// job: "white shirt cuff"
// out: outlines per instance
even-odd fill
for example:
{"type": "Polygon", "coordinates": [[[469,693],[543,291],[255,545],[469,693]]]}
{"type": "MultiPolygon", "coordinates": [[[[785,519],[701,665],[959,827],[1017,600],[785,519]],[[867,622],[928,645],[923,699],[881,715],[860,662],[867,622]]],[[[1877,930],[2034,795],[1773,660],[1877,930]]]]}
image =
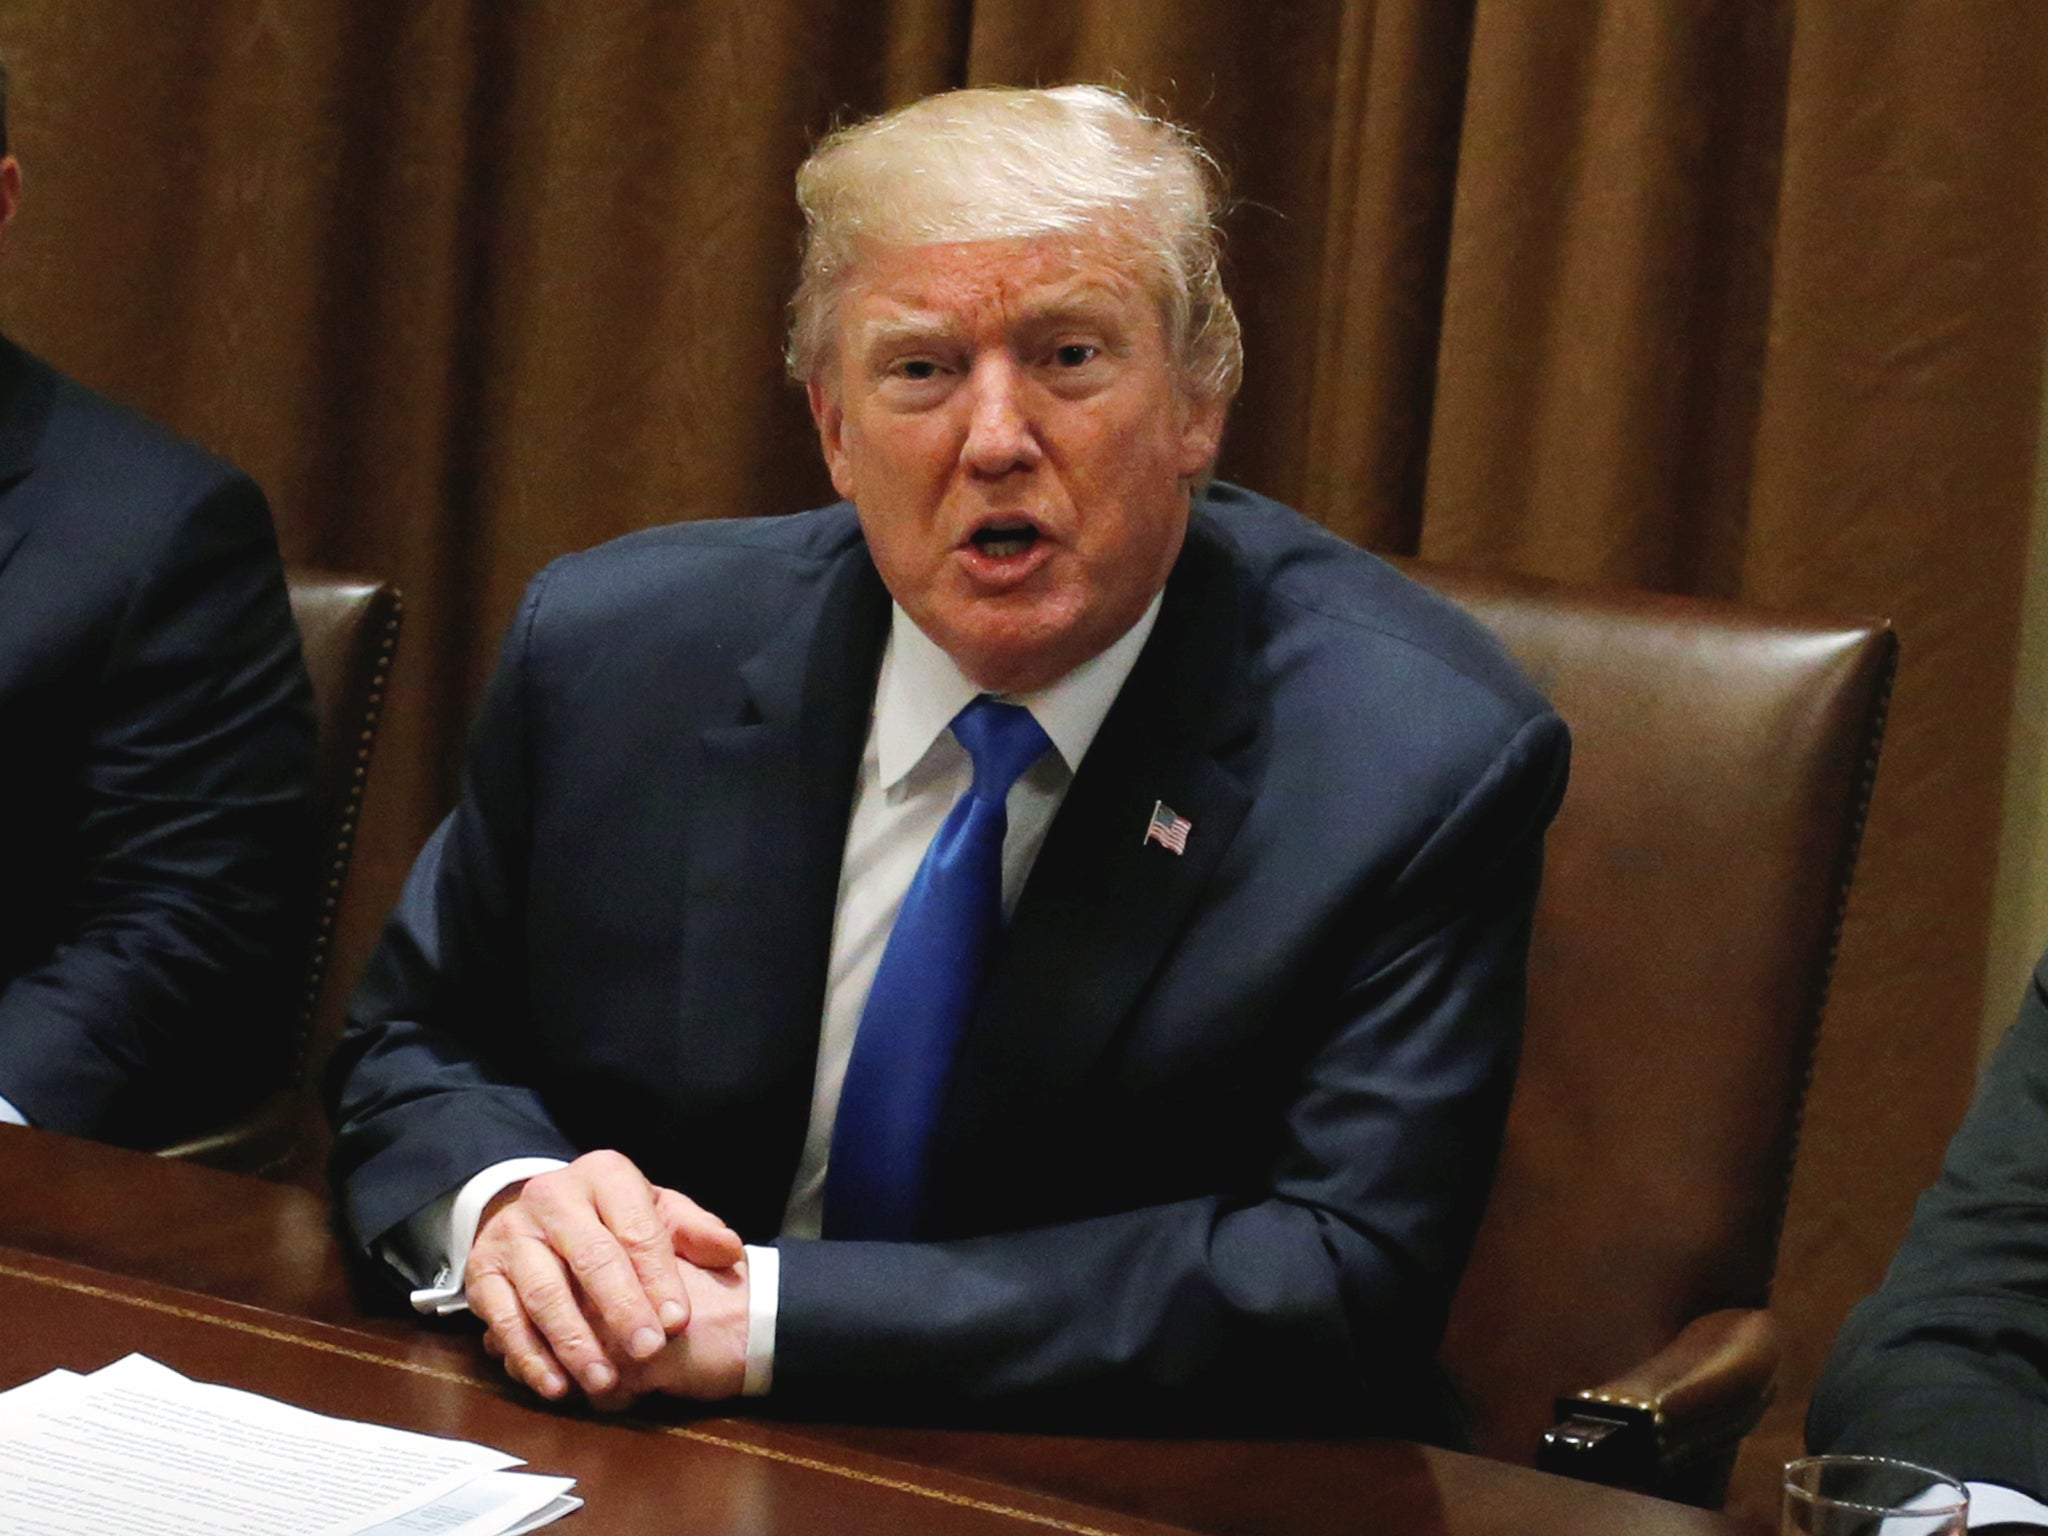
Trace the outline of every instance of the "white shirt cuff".
{"type": "Polygon", "coordinates": [[[10,1102],[3,1097],[0,1097],[0,1123],[5,1123],[25,1126],[29,1124],[25,1116],[10,1102]]]}
{"type": "MultiPolygon", "coordinates": [[[[2004,1485],[1985,1482],[1963,1483],[1968,1497],[1967,1527],[1972,1530],[1989,1526],[2016,1526],[2048,1529],[2048,1506],[2004,1485]]],[[[1945,1507],[1951,1502],[1945,1484],[1933,1484],[1917,1497],[1900,1506],[1898,1511],[1887,1516],[1876,1528],[1878,1536],[1901,1536],[1926,1529],[1927,1520],[1914,1517],[1914,1512],[1945,1507]]]]}
{"type": "Polygon", "coordinates": [[[2048,1507],[2024,1494],[2002,1485],[1980,1482],[1965,1483],[1970,1496],[1968,1523],[1972,1527],[2007,1523],[2048,1527],[2048,1507]]]}
{"type": "Polygon", "coordinates": [[[513,1184],[568,1165],[558,1158],[530,1157],[504,1161],[480,1171],[459,1188],[416,1212],[384,1247],[384,1258],[416,1285],[410,1298],[414,1310],[430,1315],[445,1316],[468,1309],[463,1279],[467,1257],[484,1209],[497,1194],[513,1184]],[[424,1275],[433,1274],[432,1282],[422,1283],[424,1275]]]}
{"type": "Polygon", "coordinates": [[[749,1317],[742,1396],[757,1397],[767,1394],[772,1384],[776,1322],[779,1302],[779,1248],[749,1246],[745,1248],[749,1285],[749,1317]]]}

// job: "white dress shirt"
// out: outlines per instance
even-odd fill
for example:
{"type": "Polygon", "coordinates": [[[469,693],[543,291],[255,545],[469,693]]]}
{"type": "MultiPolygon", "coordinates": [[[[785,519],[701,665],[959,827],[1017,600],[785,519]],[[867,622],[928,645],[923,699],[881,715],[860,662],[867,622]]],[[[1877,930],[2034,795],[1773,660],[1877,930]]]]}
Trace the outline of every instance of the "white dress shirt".
{"type": "Polygon", "coordinates": [[[0,1123],[6,1123],[20,1125],[28,1125],[26,1119],[16,1107],[4,1097],[0,1097],[0,1123]]]}
{"type": "MultiPolygon", "coordinates": [[[[929,844],[956,801],[972,784],[972,760],[948,729],[955,715],[982,692],[900,607],[894,607],[843,852],[811,1113],[781,1229],[782,1236],[807,1239],[820,1233],[827,1166],[842,1083],[870,988],[901,905],[929,844]]],[[[1077,768],[1120,691],[1156,621],[1161,601],[1158,595],[1121,639],[1041,692],[999,697],[1029,709],[1054,746],[1015,783],[1006,800],[1008,824],[1003,851],[1003,912],[1011,912],[1077,768]]],[[[415,1309],[440,1315],[466,1308],[461,1272],[483,1208],[508,1185],[563,1165],[556,1159],[532,1158],[496,1164],[410,1218],[385,1247],[386,1259],[415,1282],[434,1276],[411,1295],[415,1309]]],[[[750,1303],[745,1395],[761,1395],[771,1385],[780,1257],[774,1248],[746,1249],[750,1303]]]]}

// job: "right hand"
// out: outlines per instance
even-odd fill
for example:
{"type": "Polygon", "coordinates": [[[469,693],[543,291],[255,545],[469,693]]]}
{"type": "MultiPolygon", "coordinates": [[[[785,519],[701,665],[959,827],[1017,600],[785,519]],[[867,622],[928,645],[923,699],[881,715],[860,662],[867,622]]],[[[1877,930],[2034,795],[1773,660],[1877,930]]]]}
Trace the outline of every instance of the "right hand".
{"type": "Polygon", "coordinates": [[[503,1358],[507,1372],[547,1399],[560,1399],[576,1384],[593,1397],[607,1397],[619,1383],[621,1365],[650,1360],[689,1325],[690,1308],[680,1264],[721,1271],[739,1263],[744,1248],[732,1229],[678,1192],[651,1184],[631,1161],[615,1151],[598,1151],[501,1192],[486,1208],[467,1261],[464,1284],[471,1310],[486,1323],[486,1348],[503,1358]]]}

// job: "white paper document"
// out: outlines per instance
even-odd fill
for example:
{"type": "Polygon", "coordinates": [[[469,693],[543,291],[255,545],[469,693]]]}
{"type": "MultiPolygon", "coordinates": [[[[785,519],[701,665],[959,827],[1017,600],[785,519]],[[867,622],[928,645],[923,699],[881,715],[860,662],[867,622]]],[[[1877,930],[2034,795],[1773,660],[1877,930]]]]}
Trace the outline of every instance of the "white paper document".
{"type": "Polygon", "coordinates": [[[57,1371],[0,1395],[0,1504],[9,1536],[510,1536],[539,1527],[581,1505],[568,1491],[574,1480],[511,1473],[519,1458],[473,1444],[317,1414],[255,1394],[193,1381],[138,1354],[89,1375],[57,1371]]]}
{"type": "Polygon", "coordinates": [[[575,1480],[506,1471],[487,1473],[424,1507],[366,1529],[361,1536],[517,1536],[541,1528],[582,1505],[569,1491],[575,1480]]]}

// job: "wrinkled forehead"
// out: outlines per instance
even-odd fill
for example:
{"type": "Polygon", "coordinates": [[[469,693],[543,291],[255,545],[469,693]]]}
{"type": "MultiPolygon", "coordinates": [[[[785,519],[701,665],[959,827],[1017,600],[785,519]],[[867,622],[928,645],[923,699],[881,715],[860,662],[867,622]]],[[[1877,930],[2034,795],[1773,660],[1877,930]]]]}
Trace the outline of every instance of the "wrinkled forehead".
{"type": "Polygon", "coordinates": [[[1077,236],[1060,233],[1017,238],[893,245],[870,242],[859,251],[845,273],[834,329],[841,344],[859,345],[878,328],[937,327],[952,330],[1019,326],[1065,319],[1083,320],[1133,333],[1165,322],[1162,286],[1142,245],[1098,230],[1077,236]]]}
{"type": "Polygon", "coordinates": [[[1151,296],[1142,261],[1136,254],[1099,240],[1053,236],[1024,239],[955,242],[872,249],[852,267],[846,292],[854,301],[912,307],[997,307],[1011,312],[1145,303],[1151,296]]]}

